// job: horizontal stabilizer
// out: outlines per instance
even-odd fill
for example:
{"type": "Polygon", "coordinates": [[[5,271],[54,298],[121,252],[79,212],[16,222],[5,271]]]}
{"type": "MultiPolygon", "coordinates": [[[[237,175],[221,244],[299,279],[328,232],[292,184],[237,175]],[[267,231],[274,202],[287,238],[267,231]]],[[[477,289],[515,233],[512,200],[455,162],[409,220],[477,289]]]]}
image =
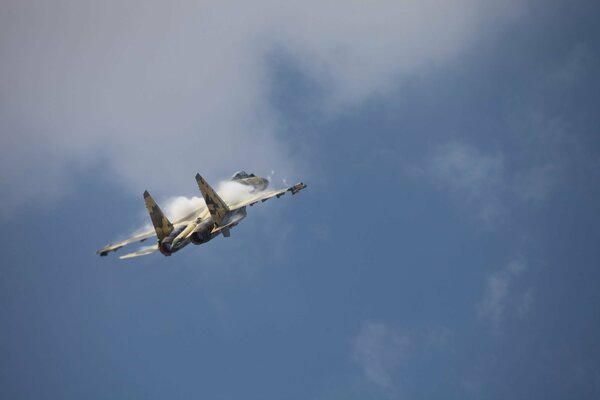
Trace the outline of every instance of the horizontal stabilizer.
{"type": "Polygon", "coordinates": [[[153,247],[149,247],[143,248],[135,252],[124,255],[119,257],[119,259],[127,259],[146,255],[151,254],[156,251],[158,250],[158,246],[151,246],[153,247]]]}
{"type": "Polygon", "coordinates": [[[223,233],[223,236],[228,237],[229,237],[229,228],[230,228],[236,225],[239,222],[234,222],[221,226],[215,226],[211,232],[212,233],[219,233],[219,232],[223,233]]]}

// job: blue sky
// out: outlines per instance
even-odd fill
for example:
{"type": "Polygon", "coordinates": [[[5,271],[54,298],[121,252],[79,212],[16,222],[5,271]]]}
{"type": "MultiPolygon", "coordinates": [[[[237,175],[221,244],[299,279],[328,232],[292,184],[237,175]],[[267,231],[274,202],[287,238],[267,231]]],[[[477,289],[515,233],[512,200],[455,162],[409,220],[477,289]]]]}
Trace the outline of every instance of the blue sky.
{"type": "Polygon", "coordinates": [[[358,2],[283,6],[265,1],[252,6],[138,1],[97,3],[59,1],[2,3],[0,102],[3,261],[0,273],[0,398],[424,399],[593,398],[600,396],[600,246],[600,154],[598,9],[594,1],[457,2],[409,1],[364,7],[358,2]],[[173,195],[197,196],[193,175],[199,171],[214,183],[240,169],[273,176],[274,185],[304,180],[308,190],[254,207],[228,239],[219,238],[204,246],[187,248],[172,257],[154,255],[125,262],[114,257],[98,258],[93,251],[148,222],[140,193],[147,188],[165,205],[173,195]]]}

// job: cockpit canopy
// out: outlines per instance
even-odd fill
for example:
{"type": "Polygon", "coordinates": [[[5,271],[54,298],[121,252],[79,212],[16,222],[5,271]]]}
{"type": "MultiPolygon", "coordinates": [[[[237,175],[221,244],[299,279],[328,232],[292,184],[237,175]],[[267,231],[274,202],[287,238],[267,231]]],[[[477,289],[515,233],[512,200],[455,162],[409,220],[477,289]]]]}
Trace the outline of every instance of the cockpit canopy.
{"type": "Polygon", "coordinates": [[[255,177],[255,174],[251,173],[252,174],[249,174],[244,171],[238,171],[232,176],[231,180],[236,180],[248,178],[253,177],[255,177]]]}

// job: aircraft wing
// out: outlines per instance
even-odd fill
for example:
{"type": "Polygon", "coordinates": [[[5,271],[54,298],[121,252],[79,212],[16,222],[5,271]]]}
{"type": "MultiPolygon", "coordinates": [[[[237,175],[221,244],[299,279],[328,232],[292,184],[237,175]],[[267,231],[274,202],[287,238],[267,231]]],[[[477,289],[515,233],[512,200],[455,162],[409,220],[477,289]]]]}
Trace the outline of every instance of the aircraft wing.
{"type": "MultiPolygon", "coordinates": [[[[112,244],[107,245],[103,248],[95,252],[101,256],[106,256],[109,252],[114,252],[127,245],[137,242],[142,242],[150,238],[156,238],[156,234],[154,229],[150,229],[134,236],[119,242],[112,244]]],[[[204,217],[206,213],[207,215],[207,210],[205,206],[203,206],[194,211],[188,215],[174,222],[173,225],[177,227],[183,224],[187,224],[194,220],[196,215],[204,217]]]]}
{"type": "Polygon", "coordinates": [[[101,256],[106,256],[110,252],[116,251],[122,247],[132,243],[138,242],[142,242],[152,237],[156,236],[154,229],[146,231],[124,240],[114,244],[110,244],[99,250],[96,252],[101,256]]]}
{"type": "Polygon", "coordinates": [[[305,188],[306,188],[306,184],[301,182],[289,187],[278,190],[272,190],[260,192],[252,196],[237,203],[231,204],[229,205],[229,209],[233,211],[234,210],[247,206],[252,206],[259,202],[264,202],[274,197],[278,198],[284,195],[288,192],[295,194],[305,188]]]}
{"type": "Polygon", "coordinates": [[[146,247],[142,248],[135,252],[130,253],[119,257],[119,259],[127,259],[150,254],[158,250],[158,245],[153,245],[155,246],[146,247]]]}
{"type": "MultiPolygon", "coordinates": [[[[239,202],[227,205],[231,211],[247,206],[252,206],[259,202],[264,202],[274,197],[278,198],[284,195],[288,192],[295,194],[307,186],[301,182],[292,186],[278,190],[274,190],[262,191],[251,196],[239,202]]],[[[150,238],[156,238],[155,229],[151,229],[138,234],[132,237],[116,243],[107,245],[96,252],[101,256],[106,256],[108,253],[116,251],[125,246],[137,242],[142,242],[150,238]]],[[[173,223],[176,227],[182,224],[188,224],[197,218],[204,219],[208,217],[208,209],[204,206],[193,212],[189,215],[173,223]],[[190,219],[195,216],[193,220],[190,219]]],[[[127,258],[131,258],[140,256],[150,254],[157,250],[157,246],[152,246],[141,249],[135,252],[124,255],[120,257],[122,259],[127,258]]],[[[223,230],[230,227],[233,223],[227,225],[216,229],[223,230]]]]}
{"type": "MultiPolygon", "coordinates": [[[[154,229],[149,229],[149,230],[139,233],[136,235],[129,238],[113,244],[108,244],[95,253],[105,257],[108,253],[119,250],[122,247],[132,243],[138,242],[142,242],[147,239],[156,238],[156,233],[154,229]]],[[[190,214],[178,220],[173,223],[176,227],[184,224],[188,224],[192,219],[194,215],[201,215],[205,214],[206,207],[200,207],[199,209],[195,210],[190,214]]]]}

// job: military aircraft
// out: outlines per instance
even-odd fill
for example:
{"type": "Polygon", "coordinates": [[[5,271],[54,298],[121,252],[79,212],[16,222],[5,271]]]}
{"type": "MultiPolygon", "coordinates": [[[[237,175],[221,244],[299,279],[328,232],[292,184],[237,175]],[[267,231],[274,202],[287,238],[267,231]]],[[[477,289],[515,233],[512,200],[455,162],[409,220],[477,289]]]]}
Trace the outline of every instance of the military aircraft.
{"type": "Polygon", "coordinates": [[[96,252],[101,256],[105,256],[111,252],[116,251],[122,247],[135,242],[142,242],[154,236],[158,239],[156,244],[119,257],[121,260],[151,254],[157,250],[165,256],[169,256],[191,243],[198,245],[208,242],[220,234],[229,238],[231,228],[235,227],[246,215],[246,207],[268,200],[274,197],[278,198],[289,192],[295,194],[307,186],[302,182],[280,190],[265,190],[269,183],[267,179],[240,171],[232,176],[231,181],[249,186],[253,189],[245,199],[227,204],[208,183],[204,180],[200,174],[196,174],[196,181],[199,189],[205,201],[206,205],[179,220],[172,222],[167,218],[149,193],[145,191],[143,195],[146,207],[149,213],[154,229],[141,233],[123,241],[114,244],[110,244],[96,252]]]}

